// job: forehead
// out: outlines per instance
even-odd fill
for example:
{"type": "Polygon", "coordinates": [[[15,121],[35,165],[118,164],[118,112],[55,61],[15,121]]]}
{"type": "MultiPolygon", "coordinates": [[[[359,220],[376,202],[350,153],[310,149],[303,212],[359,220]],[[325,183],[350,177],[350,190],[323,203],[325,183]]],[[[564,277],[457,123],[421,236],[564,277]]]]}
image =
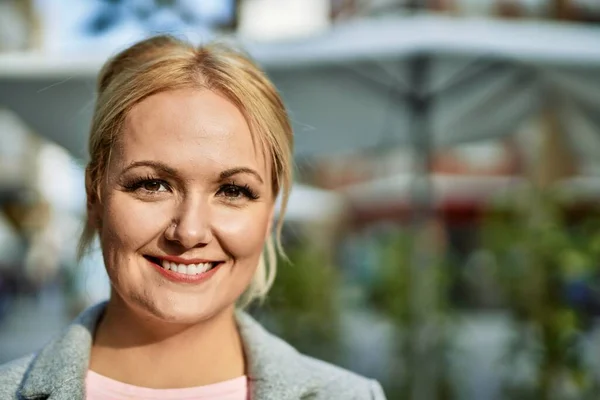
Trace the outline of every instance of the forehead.
{"type": "Polygon", "coordinates": [[[247,122],[241,111],[224,96],[209,90],[187,89],[158,93],[147,98],[133,107],[126,117],[125,124],[118,146],[118,152],[123,163],[128,163],[144,159],[159,160],[182,170],[210,172],[214,169],[219,170],[241,166],[253,168],[266,177],[270,171],[266,156],[266,151],[254,140],[247,122]]]}

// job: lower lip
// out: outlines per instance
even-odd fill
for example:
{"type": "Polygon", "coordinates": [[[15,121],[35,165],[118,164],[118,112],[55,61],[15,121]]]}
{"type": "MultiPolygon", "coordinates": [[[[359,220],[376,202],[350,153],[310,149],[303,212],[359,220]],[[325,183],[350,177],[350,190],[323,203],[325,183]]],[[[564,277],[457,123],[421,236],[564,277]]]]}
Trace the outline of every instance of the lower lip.
{"type": "Polygon", "coordinates": [[[200,274],[192,275],[181,274],[173,271],[164,269],[159,265],[152,261],[147,260],[159,273],[167,279],[174,282],[181,283],[199,283],[207,280],[212,277],[223,264],[224,263],[220,263],[209,271],[200,274]]]}

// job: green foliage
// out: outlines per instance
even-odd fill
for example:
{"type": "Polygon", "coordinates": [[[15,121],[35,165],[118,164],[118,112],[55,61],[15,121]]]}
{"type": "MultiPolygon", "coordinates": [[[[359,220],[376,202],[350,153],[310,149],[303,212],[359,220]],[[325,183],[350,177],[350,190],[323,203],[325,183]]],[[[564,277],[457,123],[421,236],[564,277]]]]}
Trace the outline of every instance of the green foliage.
{"type": "Polygon", "coordinates": [[[387,316],[394,326],[397,333],[396,356],[402,366],[396,373],[394,381],[386,384],[386,392],[390,398],[412,398],[412,391],[418,375],[425,372],[419,369],[422,365],[422,357],[427,358],[426,365],[435,366],[438,372],[434,376],[436,381],[428,383],[435,387],[435,399],[442,400],[454,398],[454,392],[450,380],[448,359],[449,340],[450,306],[448,302],[448,290],[451,277],[441,257],[427,257],[421,260],[415,258],[415,250],[419,247],[416,236],[407,231],[398,230],[379,240],[379,261],[376,267],[376,275],[369,292],[369,302],[379,312],[387,316]],[[436,338],[431,342],[426,354],[417,354],[416,350],[419,346],[423,318],[436,326],[436,338]],[[422,295],[419,290],[425,290],[425,310],[415,310],[415,300],[422,295]],[[418,265],[416,270],[414,263],[419,261],[426,261],[428,265],[418,265]]]}
{"type": "Polygon", "coordinates": [[[583,398],[592,385],[592,373],[584,366],[581,338],[590,324],[589,316],[569,303],[566,295],[569,283],[588,280],[597,272],[600,253],[600,218],[594,216],[580,223],[570,223],[560,202],[547,193],[533,193],[528,205],[510,214],[495,213],[488,218],[483,233],[484,246],[496,256],[496,276],[504,291],[506,302],[514,317],[517,334],[507,356],[507,362],[512,366],[521,356],[529,359],[534,366],[535,376],[533,385],[523,384],[506,384],[506,398],[538,399],[543,400],[558,398],[562,399],[567,388],[578,393],[576,398],[583,398]]]}
{"type": "Polygon", "coordinates": [[[410,236],[403,232],[397,232],[386,237],[381,240],[379,249],[380,253],[379,262],[375,267],[375,278],[369,292],[370,302],[378,311],[385,313],[396,325],[403,326],[407,324],[411,318],[409,304],[411,273],[410,265],[411,243],[410,236]]]}
{"type": "Polygon", "coordinates": [[[301,351],[334,362],[337,355],[337,345],[339,341],[338,320],[340,314],[337,303],[339,278],[337,269],[331,264],[326,254],[316,246],[304,241],[288,249],[287,254],[290,261],[280,258],[277,278],[267,300],[266,308],[277,322],[278,332],[283,338],[301,351]]]}

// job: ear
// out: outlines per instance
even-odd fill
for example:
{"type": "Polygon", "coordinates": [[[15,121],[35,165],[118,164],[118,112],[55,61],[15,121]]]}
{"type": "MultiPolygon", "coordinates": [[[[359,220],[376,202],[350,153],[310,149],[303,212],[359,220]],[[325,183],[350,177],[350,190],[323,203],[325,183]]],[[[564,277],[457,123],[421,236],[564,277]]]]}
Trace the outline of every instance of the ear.
{"type": "Polygon", "coordinates": [[[101,220],[100,205],[97,185],[93,181],[90,171],[88,166],[85,172],[86,205],[88,224],[92,226],[97,229],[100,227],[101,220]]]}

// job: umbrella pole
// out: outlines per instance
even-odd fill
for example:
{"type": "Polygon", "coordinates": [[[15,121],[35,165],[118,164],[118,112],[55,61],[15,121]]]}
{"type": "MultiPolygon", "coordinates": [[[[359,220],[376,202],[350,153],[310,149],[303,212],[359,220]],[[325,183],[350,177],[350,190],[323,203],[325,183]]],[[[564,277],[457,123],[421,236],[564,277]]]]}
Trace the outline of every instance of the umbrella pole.
{"type": "Polygon", "coordinates": [[[413,211],[411,226],[413,240],[410,258],[411,283],[409,297],[409,310],[410,320],[408,328],[408,355],[412,378],[410,384],[410,398],[414,400],[427,400],[435,398],[438,384],[437,361],[435,355],[435,350],[440,332],[437,326],[436,315],[437,291],[436,274],[429,230],[433,221],[433,196],[430,178],[430,161],[432,149],[432,135],[430,123],[430,116],[434,99],[428,92],[428,83],[432,61],[430,55],[418,54],[408,60],[411,90],[408,95],[408,102],[411,113],[411,136],[416,162],[411,190],[412,207],[413,211]]]}

